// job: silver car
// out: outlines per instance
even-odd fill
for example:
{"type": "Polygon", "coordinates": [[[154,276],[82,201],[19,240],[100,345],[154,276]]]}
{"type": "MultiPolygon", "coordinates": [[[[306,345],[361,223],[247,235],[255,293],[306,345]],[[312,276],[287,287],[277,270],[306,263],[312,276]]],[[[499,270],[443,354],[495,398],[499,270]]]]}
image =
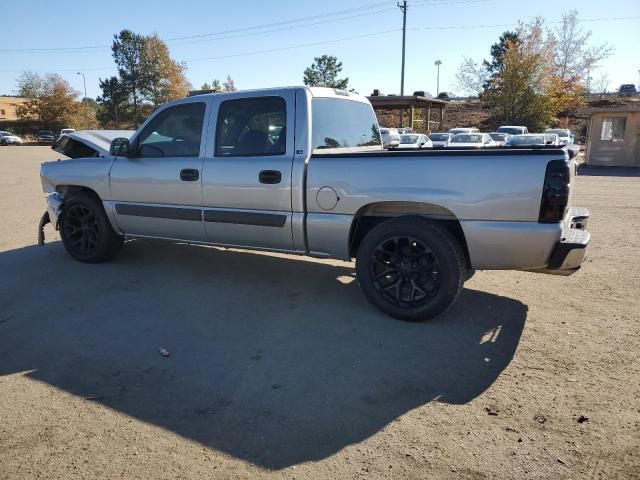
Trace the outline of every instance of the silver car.
{"type": "Polygon", "coordinates": [[[433,148],[443,148],[447,147],[454,135],[453,133],[443,132],[442,133],[438,132],[439,133],[433,133],[429,134],[429,138],[432,142],[433,148]]]}
{"type": "Polygon", "coordinates": [[[0,131],[0,145],[4,146],[11,145],[21,145],[22,141],[20,137],[8,131],[0,131]]]}
{"type": "Polygon", "coordinates": [[[511,137],[511,135],[507,133],[499,132],[491,132],[493,133],[489,133],[489,134],[496,144],[498,146],[504,146],[506,143],[511,137]]]}
{"type": "Polygon", "coordinates": [[[397,147],[400,143],[400,135],[397,128],[388,128],[380,127],[380,134],[384,149],[385,148],[393,148],[397,147]]]}

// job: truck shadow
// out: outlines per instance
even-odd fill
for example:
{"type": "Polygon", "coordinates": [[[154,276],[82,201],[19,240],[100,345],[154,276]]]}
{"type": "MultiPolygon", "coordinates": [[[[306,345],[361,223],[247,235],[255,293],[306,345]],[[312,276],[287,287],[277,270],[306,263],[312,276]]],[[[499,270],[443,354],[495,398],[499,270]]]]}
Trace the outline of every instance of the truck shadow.
{"type": "Polygon", "coordinates": [[[330,456],[346,446],[366,439],[406,412],[432,401],[454,404],[469,402],[487,389],[511,361],[524,327],[527,309],[520,301],[466,288],[455,306],[438,319],[416,325],[387,318],[369,306],[356,285],[352,265],[335,266],[301,259],[152,242],[130,242],[115,262],[102,265],[84,265],[69,259],[58,241],[42,247],[31,247],[0,253],[0,269],[5,273],[0,280],[0,376],[27,371],[29,377],[165,429],[241,459],[275,469],[330,456]],[[160,356],[159,347],[169,350],[171,357],[160,356]]]}

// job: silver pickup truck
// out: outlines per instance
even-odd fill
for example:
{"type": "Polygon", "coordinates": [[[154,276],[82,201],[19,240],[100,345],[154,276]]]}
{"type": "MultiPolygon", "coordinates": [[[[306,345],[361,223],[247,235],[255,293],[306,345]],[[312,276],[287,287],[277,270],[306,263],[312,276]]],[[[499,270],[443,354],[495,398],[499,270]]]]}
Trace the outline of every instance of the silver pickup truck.
{"type": "Polygon", "coordinates": [[[569,275],[581,266],[590,237],[586,229],[588,211],[570,206],[574,171],[569,148],[388,151],[382,149],[378,124],[370,103],[362,96],[332,89],[295,87],[192,96],[163,105],[135,132],[75,132],[53,146],[72,159],[41,164],[41,179],[49,204],[40,227],[49,221],[59,230],[65,248],[73,258],[87,263],[109,260],[122,247],[124,238],[154,238],[356,261],[357,278],[366,297],[379,309],[396,318],[421,321],[438,315],[452,304],[475,269],[510,269],[569,275]]]}

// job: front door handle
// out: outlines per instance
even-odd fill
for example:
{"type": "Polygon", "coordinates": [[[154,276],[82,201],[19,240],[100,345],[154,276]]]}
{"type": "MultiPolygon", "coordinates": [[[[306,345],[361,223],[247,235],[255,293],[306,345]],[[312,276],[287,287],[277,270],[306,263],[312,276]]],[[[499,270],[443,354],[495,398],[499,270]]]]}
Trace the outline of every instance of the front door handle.
{"type": "Polygon", "coordinates": [[[183,181],[195,181],[199,180],[199,170],[195,169],[182,169],[180,172],[180,179],[183,181]]]}
{"type": "Polygon", "coordinates": [[[264,170],[259,172],[259,179],[260,183],[267,184],[277,184],[281,183],[282,175],[280,171],[272,170],[264,170]]]}

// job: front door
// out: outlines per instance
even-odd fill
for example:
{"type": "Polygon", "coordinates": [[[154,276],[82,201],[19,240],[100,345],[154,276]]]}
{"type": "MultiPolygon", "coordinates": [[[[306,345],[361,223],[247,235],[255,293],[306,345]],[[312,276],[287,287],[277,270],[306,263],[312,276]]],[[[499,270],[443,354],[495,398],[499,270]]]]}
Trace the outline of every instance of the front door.
{"type": "Polygon", "coordinates": [[[200,152],[204,150],[205,143],[202,139],[203,125],[205,119],[206,103],[199,100],[167,107],[157,112],[132,141],[132,154],[129,158],[117,157],[111,169],[110,184],[118,225],[125,234],[186,240],[205,241],[205,235],[202,220],[202,167],[203,159],[200,152]]]}
{"type": "Polygon", "coordinates": [[[275,91],[268,94],[253,94],[236,99],[222,96],[215,98],[213,110],[215,119],[214,145],[208,146],[208,153],[203,164],[203,217],[206,234],[209,241],[218,244],[285,250],[293,250],[292,228],[291,181],[295,108],[295,97],[292,91],[275,91]]]}

